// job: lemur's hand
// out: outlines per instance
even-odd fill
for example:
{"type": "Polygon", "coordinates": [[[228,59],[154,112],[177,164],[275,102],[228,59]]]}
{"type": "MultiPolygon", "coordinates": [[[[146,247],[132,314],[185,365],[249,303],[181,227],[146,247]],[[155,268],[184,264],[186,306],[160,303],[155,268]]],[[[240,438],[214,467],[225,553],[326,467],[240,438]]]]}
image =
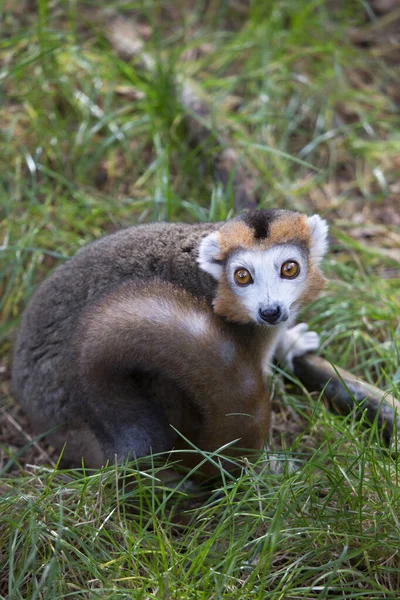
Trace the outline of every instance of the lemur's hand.
{"type": "Polygon", "coordinates": [[[313,331],[308,331],[308,325],[305,323],[301,323],[285,331],[279,341],[275,354],[279,361],[283,363],[288,368],[293,371],[293,359],[306,353],[317,350],[319,346],[319,335],[313,331]]]}

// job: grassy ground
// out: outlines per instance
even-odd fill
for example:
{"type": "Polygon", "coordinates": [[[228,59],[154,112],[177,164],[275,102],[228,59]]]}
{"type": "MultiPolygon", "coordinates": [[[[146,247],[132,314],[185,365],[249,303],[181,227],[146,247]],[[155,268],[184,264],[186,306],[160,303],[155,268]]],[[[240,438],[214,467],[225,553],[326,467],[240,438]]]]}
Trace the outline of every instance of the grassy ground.
{"type": "Polygon", "coordinates": [[[248,465],[239,479],[223,478],[220,487],[197,496],[155,487],[155,479],[127,465],[94,473],[57,471],[56,458],[44,440],[32,440],[29,425],[13,402],[9,391],[10,348],[21,310],[37,285],[51,269],[89,241],[124,225],[153,220],[202,220],[223,218],[232,212],[232,197],[213,179],[213,156],[228,138],[245,163],[263,206],[278,206],[322,213],[332,225],[332,251],[324,266],[330,281],[325,293],[304,315],[321,334],[326,357],[391,392],[399,391],[400,371],[397,340],[400,327],[400,217],[399,52],[400,8],[378,15],[383,3],[285,0],[178,1],[158,0],[100,2],[72,0],[4,1],[0,2],[0,164],[0,315],[0,384],[2,408],[0,423],[0,596],[10,600],[68,598],[258,599],[398,598],[400,593],[400,472],[397,453],[382,449],[374,429],[363,429],[351,416],[345,419],[329,414],[319,398],[312,398],[276,374],[272,446],[283,466],[282,474],[268,474],[268,452],[261,459],[262,472],[248,465]],[[189,82],[211,104],[211,113],[202,124],[211,133],[199,144],[192,137],[193,119],[182,102],[180,88],[189,82]],[[289,458],[297,462],[298,470],[287,469],[289,458]]]}

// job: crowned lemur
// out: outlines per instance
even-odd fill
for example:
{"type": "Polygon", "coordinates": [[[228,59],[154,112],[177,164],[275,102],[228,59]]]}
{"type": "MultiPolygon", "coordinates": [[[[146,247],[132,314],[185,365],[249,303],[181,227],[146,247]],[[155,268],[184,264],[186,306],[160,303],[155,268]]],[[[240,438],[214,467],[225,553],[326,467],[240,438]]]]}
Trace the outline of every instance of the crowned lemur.
{"type": "MultiPolygon", "coordinates": [[[[24,314],[15,349],[12,380],[15,393],[38,432],[52,430],[48,438],[70,464],[98,467],[116,459],[134,458],[173,449],[180,450],[186,447],[185,439],[202,450],[212,452],[235,441],[228,453],[262,449],[269,432],[270,405],[268,393],[268,367],[274,355],[290,364],[293,357],[318,347],[318,336],[303,324],[292,327],[300,307],[315,299],[325,283],[319,265],[327,249],[327,224],[317,215],[309,217],[295,212],[274,209],[249,211],[223,223],[182,224],[162,223],[134,226],[105,237],[80,250],[71,260],[59,267],[36,291],[24,314]]],[[[192,468],[200,459],[195,453],[182,452],[180,456],[185,467],[192,468]]],[[[211,462],[202,467],[206,475],[213,471],[211,462]]]]}

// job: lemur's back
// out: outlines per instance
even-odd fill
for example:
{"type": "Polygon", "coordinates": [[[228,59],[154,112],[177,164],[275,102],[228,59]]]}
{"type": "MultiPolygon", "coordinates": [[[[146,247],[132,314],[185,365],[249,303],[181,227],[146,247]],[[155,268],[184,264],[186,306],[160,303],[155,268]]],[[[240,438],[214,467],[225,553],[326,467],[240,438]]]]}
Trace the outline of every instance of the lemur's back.
{"type": "Polygon", "coordinates": [[[155,277],[181,285],[193,293],[211,297],[213,284],[210,277],[196,268],[197,247],[203,234],[218,226],[207,224],[167,224],[161,223],[128,228],[103,238],[82,249],[70,260],[59,268],[38,289],[24,314],[15,349],[13,365],[13,388],[21,403],[34,420],[42,421],[45,416],[55,425],[60,422],[71,409],[71,403],[80,402],[82,398],[73,398],[74,392],[80,393],[73,386],[75,374],[71,367],[74,359],[71,341],[79,321],[79,315],[86,306],[125,281],[137,281],[141,284],[155,277]]]}

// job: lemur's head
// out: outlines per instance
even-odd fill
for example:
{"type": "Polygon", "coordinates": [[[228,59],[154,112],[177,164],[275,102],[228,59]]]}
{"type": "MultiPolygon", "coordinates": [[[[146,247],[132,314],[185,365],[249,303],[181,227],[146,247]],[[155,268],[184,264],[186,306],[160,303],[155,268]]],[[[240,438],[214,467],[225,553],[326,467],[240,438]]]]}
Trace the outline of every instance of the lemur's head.
{"type": "Polygon", "coordinates": [[[325,281],[319,269],[320,262],[327,249],[327,223],[317,215],[308,217],[299,213],[283,210],[272,209],[249,211],[225,223],[219,230],[208,235],[200,243],[198,261],[201,269],[213,276],[218,282],[217,291],[214,301],[214,309],[217,314],[231,321],[245,324],[253,322],[263,325],[273,326],[289,319],[293,320],[302,305],[315,299],[322,288],[325,281]]]}

